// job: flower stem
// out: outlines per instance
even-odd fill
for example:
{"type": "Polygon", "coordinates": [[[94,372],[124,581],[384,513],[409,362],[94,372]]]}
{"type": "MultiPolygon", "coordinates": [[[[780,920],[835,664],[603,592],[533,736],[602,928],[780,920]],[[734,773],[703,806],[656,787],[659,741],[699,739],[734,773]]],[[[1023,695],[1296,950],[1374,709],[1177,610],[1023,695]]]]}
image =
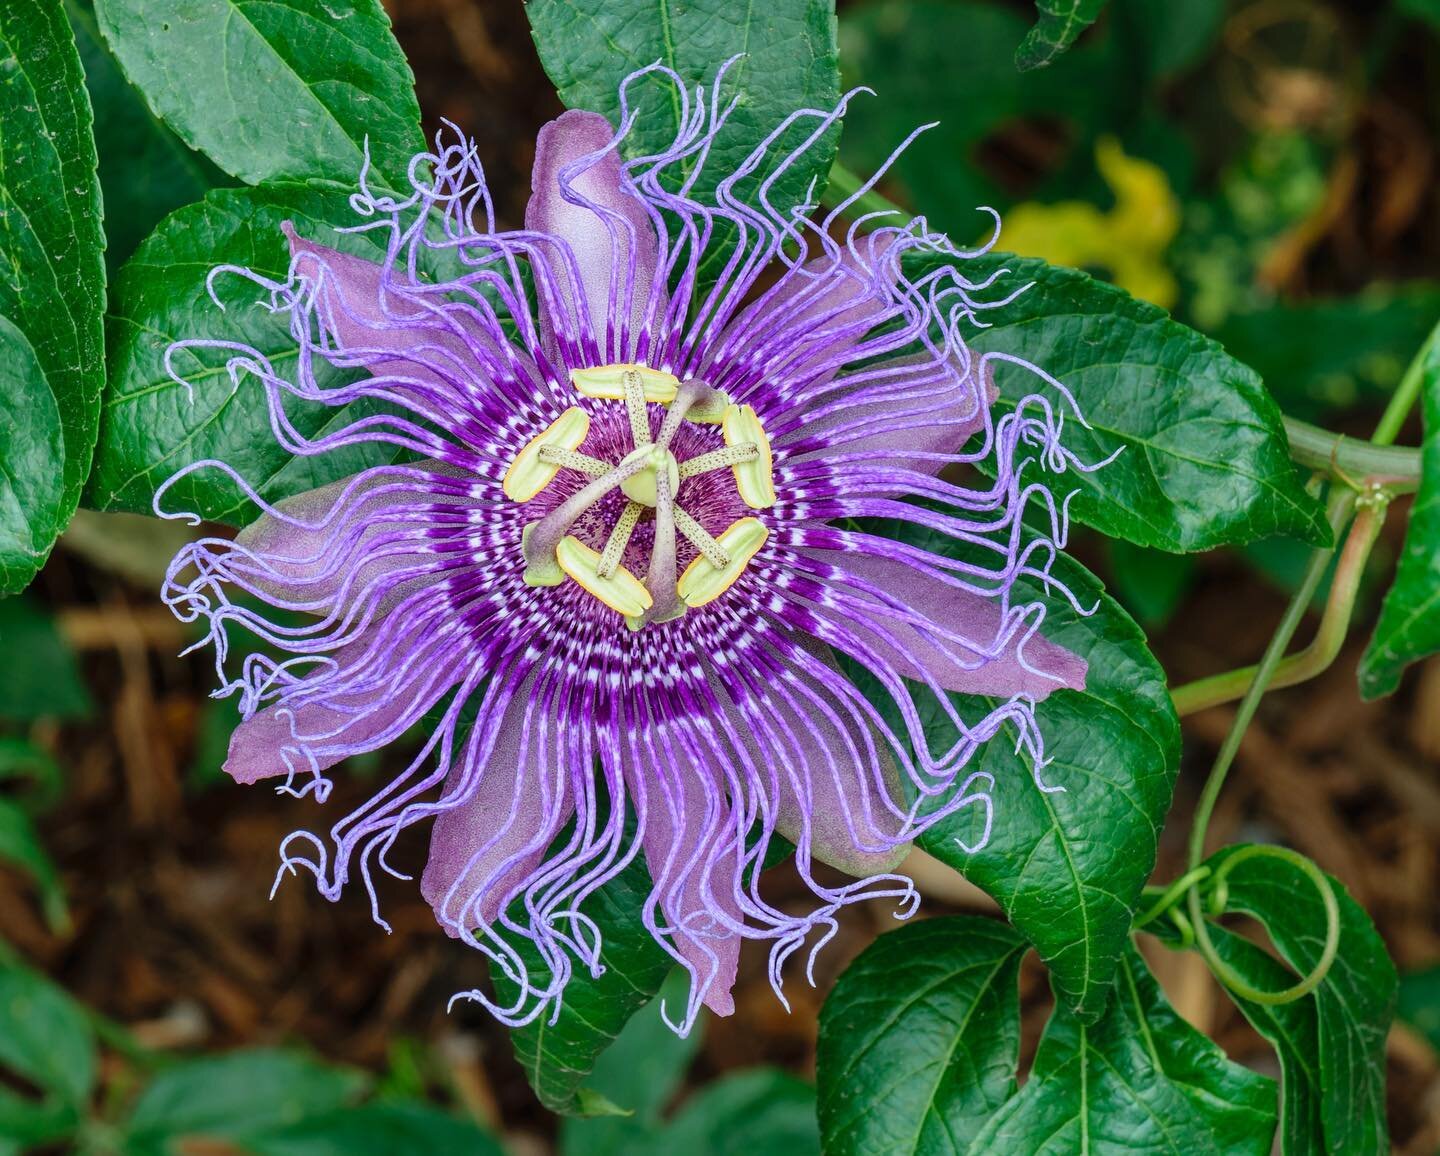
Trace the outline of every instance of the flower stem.
{"type": "Polygon", "coordinates": [[[1426,374],[1426,368],[1432,352],[1440,338],[1440,321],[1435,326],[1410,362],[1400,382],[1391,398],[1371,439],[1372,443],[1379,446],[1389,446],[1393,444],[1420,395],[1426,374]]]}
{"type": "MultiPolygon", "coordinates": [[[[1280,660],[1276,665],[1269,681],[1270,689],[1295,685],[1319,675],[1334,662],[1347,636],[1362,575],[1372,548],[1384,523],[1388,497],[1378,496],[1363,500],[1338,562],[1321,623],[1313,640],[1303,649],[1280,660]]],[[[1257,664],[1194,681],[1176,688],[1171,694],[1178,714],[1182,716],[1240,698],[1252,684],[1259,670],[1257,664]]]]}

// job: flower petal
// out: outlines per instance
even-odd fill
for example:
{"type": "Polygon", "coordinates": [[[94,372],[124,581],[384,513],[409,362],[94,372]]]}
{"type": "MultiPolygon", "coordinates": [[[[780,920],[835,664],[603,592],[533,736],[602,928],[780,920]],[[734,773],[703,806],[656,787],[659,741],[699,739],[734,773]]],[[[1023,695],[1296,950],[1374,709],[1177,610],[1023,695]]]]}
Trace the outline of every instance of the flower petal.
{"type": "MultiPolygon", "coordinates": [[[[594,113],[571,109],[541,128],[537,141],[530,200],[525,211],[525,228],[557,238],[573,253],[580,277],[578,306],[568,289],[563,265],[552,256],[549,263],[572,315],[577,314],[582,330],[587,328],[603,351],[606,346],[607,323],[614,321],[618,339],[623,326],[637,327],[644,315],[659,260],[657,234],[639,193],[624,171],[617,149],[607,150],[616,135],[606,118],[594,113]],[[580,171],[564,171],[584,163],[580,171]]],[[[550,330],[572,328],[551,315],[542,300],[542,314],[550,330]]],[[[614,353],[622,360],[629,351],[622,344],[614,353]]]]}
{"type": "Polygon", "coordinates": [[[645,800],[645,816],[642,840],[647,864],[676,947],[700,987],[703,1003],[719,1016],[734,1013],[733,989],[737,973],[741,937],[725,920],[740,926],[744,921],[736,897],[743,842],[735,829],[734,815],[716,771],[695,761],[689,743],[678,741],[654,744],[666,764],[628,775],[632,791],[645,800]]]}
{"type": "Polygon", "coordinates": [[[239,783],[248,784],[283,775],[323,772],[343,759],[385,745],[421,718],[460,677],[458,670],[445,671],[432,663],[412,662],[409,677],[357,677],[375,656],[371,649],[390,652],[389,641],[381,642],[381,628],[374,628],[334,653],[336,668],[330,675],[308,679],[298,686],[306,694],[300,701],[281,701],[251,715],[237,726],[231,737],[223,770],[239,783]],[[314,694],[319,687],[334,686],[330,693],[314,694]]]}
{"type": "Polygon", "coordinates": [[[462,780],[476,769],[461,765],[451,771],[450,791],[469,789],[469,798],[438,814],[432,831],[429,856],[420,884],[422,896],[434,909],[438,923],[452,936],[460,935],[459,924],[471,917],[492,923],[544,861],[550,845],[573,811],[573,800],[559,791],[561,751],[554,740],[556,719],[542,720],[527,695],[518,695],[505,712],[494,739],[494,744],[474,786],[462,787],[462,780]],[[534,739],[538,732],[553,736],[548,748],[534,739]],[[527,712],[530,716],[531,742],[524,741],[527,712]]]}
{"type": "MultiPolygon", "coordinates": [[[[862,662],[884,662],[904,677],[923,681],[927,676],[945,690],[994,696],[1028,694],[1040,701],[1057,688],[1084,689],[1087,661],[1036,633],[1018,649],[1014,641],[996,656],[986,659],[980,649],[997,636],[1003,621],[999,602],[957,587],[900,560],[852,551],[800,551],[844,570],[902,603],[913,621],[895,615],[893,610],[876,610],[872,617],[889,639],[855,618],[826,607],[814,607],[816,613],[830,617],[876,654],[873,658],[855,646],[852,656],[862,662]],[[973,648],[948,635],[959,635],[976,643],[973,648]]],[[[870,597],[854,588],[848,592],[864,600],[870,597]]]]}

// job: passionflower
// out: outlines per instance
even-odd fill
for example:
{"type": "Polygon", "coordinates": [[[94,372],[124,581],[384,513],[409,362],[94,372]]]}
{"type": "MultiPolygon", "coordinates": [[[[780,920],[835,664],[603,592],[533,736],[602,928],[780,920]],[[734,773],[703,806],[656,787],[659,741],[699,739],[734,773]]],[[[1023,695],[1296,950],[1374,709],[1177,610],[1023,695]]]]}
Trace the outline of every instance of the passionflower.
{"type": "Polygon", "coordinates": [[[449,128],[410,167],[407,197],[376,190],[362,171],[351,232],[372,231],[385,245],[379,262],[287,226],[292,261],[285,281],[228,266],[211,274],[249,277],[294,338],[286,369],[241,342],[180,341],[168,354],[177,381],[208,351],[226,363],[235,388],[263,388],[275,437],[295,456],[344,455],[365,469],[271,505],[225,462],[189,466],[227,471],[264,513],[234,538],[203,537],[173,560],[164,596],[183,620],[206,619],[224,694],[238,694],[241,715],[224,768],[241,784],[275,779],[281,791],[326,801],[330,767],[427,725],[410,765],[322,835],[299,830],[282,845],[280,876],[307,868],[332,900],[358,875],[383,925],[372,881],[404,831],[429,828],[429,858],[419,885],[443,929],[487,954],[512,982],[513,1000],[468,991],[510,1025],[557,1008],[575,966],[600,969],[600,936],[584,901],[641,855],[653,883],[644,923],[694,981],[677,1030],[688,1031],[702,1005],[729,1014],[741,940],[768,939],[772,985],[792,952],[827,940],[842,905],[881,895],[912,911],[917,896],[896,866],[919,831],[964,807],[980,808],[989,834],[994,780],[971,763],[1002,727],[1033,759],[1036,789],[1050,790],[1033,706],[1055,688],[1083,686],[1085,662],[1042,637],[1043,603],[1014,594],[1022,574],[1047,584],[1066,521],[1049,479],[1081,465],[1060,443],[1064,413],[1079,417],[1061,385],[1015,357],[968,350],[965,330],[982,323],[991,280],[966,278],[964,253],[919,218],[794,210],[772,208],[773,183],[825,140],[845,109],[799,110],[719,180],[711,148],[732,106],[657,66],[632,75],[620,89],[620,123],[572,110],[541,129],[523,229],[498,229],[475,147],[449,128]],[[662,152],[625,159],[634,84],[648,75],[674,85],[682,129],[662,152]],[[767,901],[758,877],[775,837],[787,839],[814,903],[800,913],[767,901]],[[1035,393],[998,417],[992,408],[999,372],[1035,376],[1035,393]],[[228,671],[229,630],[257,635],[280,660],[254,653],[228,671]],[[337,411],[312,437],[292,421],[301,402],[337,411]],[[932,750],[924,719],[947,719],[945,750],[932,750]]]}

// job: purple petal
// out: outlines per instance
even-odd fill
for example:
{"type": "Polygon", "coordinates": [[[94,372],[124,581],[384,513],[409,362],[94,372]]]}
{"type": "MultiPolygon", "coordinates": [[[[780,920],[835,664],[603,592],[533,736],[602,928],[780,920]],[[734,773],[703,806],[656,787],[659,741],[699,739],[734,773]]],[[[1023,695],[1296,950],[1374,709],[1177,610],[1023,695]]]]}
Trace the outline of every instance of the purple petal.
{"type": "MultiPolygon", "coordinates": [[[[457,922],[471,916],[490,924],[541,865],[553,840],[573,810],[573,799],[543,785],[561,779],[556,770],[563,753],[553,741],[546,749],[535,738],[537,727],[554,736],[557,721],[552,717],[542,721],[539,709],[530,713],[531,740],[524,742],[526,716],[532,707],[528,698],[513,701],[496,733],[494,745],[467,800],[438,814],[431,835],[429,857],[420,883],[421,893],[448,934],[458,936],[457,922]],[[477,891],[483,890],[478,906],[470,904],[477,891]]],[[[452,790],[463,790],[460,780],[475,770],[462,765],[451,772],[452,790]]]]}
{"type": "Polygon", "coordinates": [[[910,843],[894,837],[904,821],[877,795],[882,785],[865,769],[879,765],[883,787],[893,801],[900,798],[899,774],[877,734],[868,727],[870,746],[858,731],[864,724],[840,710],[835,713],[848,724],[844,730],[818,706],[798,695],[794,706],[778,695],[766,704],[770,719],[783,739],[775,755],[792,765],[780,769],[780,796],[775,829],[799,848],[808,844],[811,856],[859,879],[892,871],[909,851],[910,843]]]}
{"type": "MultiPolygon", "coordinates": [[[[571,110],[541,128],[537,141],[530,200],[525,211],[525,228],[557,238],[572,251],[580,274],[581,319],[602,349],[606,346],[607,323],[637,327],[646,309],[659,258],[656,231],[640,195],[624,171],[617,151],[612,149],[588,162],[588,167],[561,175],[562,171],[607,148],[616,136],[607,119],[595,113],[571,110]]],[[[545,323],[553,332],[559,319],[546,316],[545,323]]],[[[556,273],[564,267],[550,254],[556,273]]]]}
{"type": "MultiPolygon", "coordinates": [[[[438,673],[433,665],[421,666],[407,679],[382,678],[363,680],[348,677],[355,666],[367,659],[378,632],[374,630],[334,653],[337,670],[321,686],[333,682],[335,690],[298,702],[281,701],[243,720],[232,734],[223,770],[242,785],[285,775],[323,772],[349,756],[384,745],[417,721],[458,680],[458,673],[438,673]]],[[[310,692],[317,685],[308,679],[300,688],[310,692]]]]}
{"type": "Polygon", "coordinates": [[[643,849],[661,906],[671,926],[674,944],[701,986],[703,1003],[718,1015],[731,1015],[735,1009],[732,991],[736,978],[741,937],[716,916],[717,910],[737,926],[744,922],[737,900],[739,837],[733,829],[729,804],[713,770],[702,770],[691,758],[686,744],[656,745],[674,759],[671,767],[650,769],[647,783],[632,782],[632,788],[646,797],[643,849]]]}
{"type": "MultiPolygon", "coordinates": [[[[905,677],[922,681],[928,677],[945,690],[1002,697],[1025,693],[1040,701],[1057,688],[1084,689],[1087,661],[1036,633],[1017,648],[1024,631],[1000,653],[986,660],[981,651],[946,635],[959,635],[981,648],[995,639],[1002,625],[1002,609],[996,601],[956,587],[903,562],[853,551],[826,552],[823,559],[903,603],[915,621],[909,622],[891,612],[877,610],[872,617],[889,639],[849,617],[836,622],[855,635],[876,654],[872,657],[855,650],[853,657],[862,662],[883,662],[905,677]]],[[[818,606],[816,612],[829,617],[836,612],[818,606]]]]}

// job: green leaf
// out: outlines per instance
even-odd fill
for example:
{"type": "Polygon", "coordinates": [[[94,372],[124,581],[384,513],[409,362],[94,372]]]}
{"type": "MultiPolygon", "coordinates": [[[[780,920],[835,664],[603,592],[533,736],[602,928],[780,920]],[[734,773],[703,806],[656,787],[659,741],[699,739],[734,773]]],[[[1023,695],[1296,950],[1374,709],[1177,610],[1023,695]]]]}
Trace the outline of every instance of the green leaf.
{"type": "Polygon", "coordinates": [[[684,1104],[669,1127],[661,1135],[647,1156],[674,1156],[681,1153],[708,1156],[820,1156],[821,1146],[816,1121],[815,1091],[808,1084],[784,1072],[761,1068],[727,1076],[707,1085],[684,1104]]]}
{"type": "Polygon", "coordinates": [[[956,916],[914,923],[880,937],[843,972],[821,1010],[817,1057],[818,1115],[826,1152],[833,1156],[938,1156],[964,1152],[987,1118],[1015,1093],[1020,1031],[1017,976],[1025,941],[999,921],[971,916],[956,916]]]}
{"type": "MultiPolygon", "coordinates": [[[[1331,968],[1314,993],[1319,1023],[1319,1062],[1322,1117],[1328,1151],[1354,1156],[1379,1156],[1390,1151],[1385,1114],[1385,1043],[1396,1005],[1398,977],[1384,945],[1365,911],[1332,876],[1330,881],[1339,902],[1341,929],[1338,952],[1331,968]]],[[[1227,910],[1248,913],[1263,922],[1278,952],[1300,976],[1309,973],[1318,962],[1325,937],[1325,918],[1322,901],[1313,884],[1295,867],[1271,857],[1255,857],[1238,864],[1229,875],[1227,910]]],[[[1241,847],[1228,847],[1208,861],[1213,868],[1241,847]]]]}
{"type": "Polygon", "coordinates": [[[37,1139],[62,1133],[76,1125],[90,1098],[96,1078],[96,1054],[94,1038],[83,1011],[62,989],[36,973],[17,967],[0,967],[0,1069],[17,1075],[44,1094],[41,1103],[14,1094],[0,1084],[0,1127],[11,1116],[24,1129],[20,1137],[37,1139]]]}
{"type": "Polygon", "coordinates": [[[1434,966],[1417,971],[1408,973],[1400,978],[1398,1012],[1399,1017],[1425,1036],[1433,1049],[1440,1053],[1440,966],[1434,966]]]}
{"type": "Polygon", "coordinates": [[[94,130],[106,222],[106,264],[112,275],[167,213],[200,198],[220,174],[182,143],[152,115],[137,92],[126,82],[117,62],[103,42],[96,24],[92,0],[66,0],[65,7],[75,36],[94,113],[94,130]]]}
{"type": "Polygon", "coordinates": [[[253,1156],[430,1156],[437,1153],[461,1156],[504,1156],[498,1141],[472,1123],[424,1103],[408,1101],[378,1101],[353,1108],[344,1108],[304,1119],[294,1124],[244,1138],[245,1151],[253,1156]]]}
{"type": "MultiPolygon", "coordinates": [[[[1005,267],[1004,289],[1031,286],[1008,305],[982,312],[987,326],[968,341],[977,353],[999,352],[1027,359],[1067,385],[1090,427],[1067,420],[1064,442],[1082,461],[1099,462],[1121,449],[1119,456],[1102,469],[1066,479],[1079,491],[1070,512],[1110,536],[1173,552],[1204,550],[1287,533],[1315,544],[1327,544],[1330,535],[1320,503],[1306,491],[1291,459],[1279,411],[1257,375],[1207,338],[1170,319],[1163,311],[1079,271],[1049,265],[1041,260],[992,254],[965,265],[965,276],[978,279],[1005,267]]],[[[1044,387],[1033,375],[1002,363],[996,373],[1000,413],[1044,387]]]]}
{"type": "Polygon", "coordinates": [[[1018,198],[976,163],[977,154],[1020,118],[1035,117],[1055,126],[1069,144],[1064,167],[1036,196],[1073,197],[1082,172],[1092,180],[1095,134],[1120,132],[1149,103],[1140,85],[1144,73],[1125,57],[1117,37],[1092,37],[1046,69],[1021,74],[1014,66],[1013,52],[1027,24],[1017,7],[980,0],[873,0],[845,6],[839,29],[845,84],[871,86],[879,97],[856,101],[847,112],[841,153],[851,171],[864,174],[880,167],[917,125],[939,122],[911,145],[896,161],[886,188],[902,185],[911,206],[945,228],[960,245],[987,236],[994,222],[975,207],[990,204],[1003,211],[1018,198]]]}
{"type": "Polygon", "coordinates": [[[1022,71],[1045,67],[1074,43],[1081,33],[1098,18],[1107,0],[1036,0],[1038,20],[1015,51],[1015,66],[1022,71]]]}
{"type": "MultiPolygon", "coordinates": [[[[104,368],[102,320],[105,308],[104,245],[91,111],[74,42],[60,5],[50,0],[6,0],[0,7],[0,221],[0,312],[24,332],[35,352],[64,432],[58,443],[37,418],[25,442],[63,450],[51,460],[51,469],[60,469],[59,505],[38,514],[37,531],[64,524],[77,506],[95,445],[104,368]]],[[[7,355],[6,377],[18,367],[13,351],[7,355]]],[[[15,564],[0,561],[0,581],[10,581],[4,571],[15,564]]]]}
{"type": "Polygon", "coordinates": [[[1428,24],[1436,31],[1440,31],[1440,0],[1396,0],[1396,8],[1399,12],[1428,24]]]}
{"type": "Polygon", "coordinates": [[[1369,700],[1391,693],[1397,688],[1403,669],[1413,662],[1440,651],[1440,340],[1432,344],[1424,367],[1423,417],[1424,431],[1421,455],[1421,482],[1412,507],[1394,584],[1384,598],[1379,622],[1359,664],[1358,674],[1362,696],[1369,700]]]}
{"type": "Polygon", "coordinates": [[[1108,555],[1107,581],[1122,605],[1147,628],[1164,627],[1179,608],[1196,577],[1196,564],[1193,559],[1135,545],[1119,538],[1106,542],[1108,555]]]}
{"type": "Polygon", "coordinates": [[[17,806],[0,796],[0,865],[9,864],[20,868],[36,882],[47,921],[55,929],[63,928],[68,919],[64,895],[54,863],[44,848],[29,816],[17,806]]]}
{"type": "MultiPolygon", "coordinates": [[[[1018,582],[1011,601],[1041,600],[1048,608],[1041,633],[1089,662],[1085,691],[1057,690],[1035,708],[1045,746],[1044,782],[1064,790],[1044,793],[1036,786],[1030,761],[1003,733],[990,742],[972,768],[993,774],[994,821],[989,844],[973,855],[963,851],[981,840],[986,816],[970,806],[929,829],[918,842],[995,897],[1014,926],[1033,944],[1051,971],[1056,993],[1087,1023],[1101,1015],[1141,891],[1154,867],[1161,825],[1169,808],[1179,755],[1179,728],[1161,668],[1147,650],[1142,632],[1082,566],[1061,554],[1051,572],[1093,614],[1086,616],[1029,580],[1018,582]]],[[[931,747],[945,750],[956,737],[946,717],[934,707],[926,723],[931,747]]],[[[964,718],[995,704],[955,697],[964,718]]],[[[934,536],[917,544],[945,553],[950,540],[934,536]]]]}
{"type": "Polygon", "coordinates": [[[0,595],[12,594],[27,585],[41,566],[65,523],[63,480],[56,466],[65,460],[64,435],[58,408],[37,356],[22,332],[0,315],[0,426],[5,438],[3,466],[0,470],[0,595]]]}
{"type": "MultiPolygon", "coordinates": [[[[595,978],[579,967],[569,982],[557,1017],[552,1024],[548,1012],[510,1034],[515,1055],[540,1101],[548,1110],[569,1115],[601,1115],[627,1112],[630,1105],[618,1105],[585,1084],[602,1054],[613,1044],[627,1023],[660,989],[674,961],[654,939],[642,921],[643,908],[653,886],[638,856],[623,872],[587,900],[582,909],[595,924],[603,940],[600,959],[605,971],[595,978]]],[[[500,1001],[515,1000],[519,989],[493,965],[491,971],[500,1001]]],[[[546,967],[524,939],[514,943],[531,969],[543,978],[546,967]]]]}
{"type": "Polygon", "coordinates": [[[559,1148],[561,1156],[628,1156],[650,1141],[659,1127],[660,1112],[679,1086],[700,1043],[701,1032],[693,1031],[684,1038],[677,1036],[661,1015],[663,1004],[674,1014],[677,1005],[683,1007],[690,981],[687,971],[674,967],[657,996],[629,1020],[611,1046],[600,1055],[586,1085],[614,1105],[623,1105],[631,1114],[562,1119],[559,1148]]]}
{"type": "MultiPolygon", "coordinates": [[[[165,353],[171,343],[182,338],[243,342],[267,356],[278,374],[293,373],[299,355],[286,319],[262,308],[263,290],[236,275],[221,276],[213,284],[223,310],[206,293],[206,277],[217,264],[234,264],[283,281],[289,267],[288,247],[279,225],[289,219],[304,236],[362,256],[383,260],[383,245],[376,234],[333,234],[330,225],[352,220],[345,186],[313,183],[214,190],[202,201],[171,214],[128,263],[118,277],[110,333],[112,374],[90,499],[98,508],[150,513],[155,489],[180,468],[199,459],[221,459],[236,469],[272,501],[326,483],[383,460],[379,447],[366,446],[317,457],[292,457],[273,437],[263,387],[249,376],[234,388],[225,367],[230,351],[188,351],[173,362],[194,388],[193,400],[165,371],[165,353]]],[[[176,485],[167,496],[169,509],[193,509],[214,520],[244,523],[256,513],[223,474],[205,470],[176,485]]],[[[307,437],[354,418],[353,412],[287,399],[287,413],[307,437]]],[[[336,370],[316,365],[320,386],[331,387],[343,379],[336,370]]]]}
{"type": "MultiPolygon", "coordinates": [[[[745,54],[726,75],[724,101],[739,100],[709,154],[693,193],[703,201],[788,114],[800,109],[829,109],[839,98],[839,65],[833,0],[771,0],[763,4],[738,4],[723,0],[532,0],[525,6],[541,61],[567,107],[596,111],[619,124],[618,86],[629,73],[658,61],[673,69],[690,88],[711,85],[719,68],[734,55],[745,54]]],[[[668,146],[678,133],[680,106],[671,85],[653,76],[631,90],[631,102],[639,118],[623,146],[629,156],[650,155],[668,146]]],[[[832,163],[838,132],[833,132],[774,184],[768,199],[782,215],[805,198],[813,180],[817,197],[832,163]]],[[[777,159],[804,139],[814,126],[812,121],[784,137],[770,152],[777,159]]]]}
{"type": "MultiPolygon", "coordinates": [[[[1335,1150],[1326,1146],[1321,1111],[1321,1088],[1318,1013],[1312,994],[1287,1004],[1269,1005],[1250,1002],[1230,993],[1230,997],[1258,1033],[1275,1048],[1281,1067],[1280,1106],[1280,1134],[1282,1156],[1321,1156],[1335,1150]]],[[[1295,977],[1261,948],[1222,927],[1212,926],[1209,930],[1217,954],[1253,986],[1263,991],[1279,991],[1292,985],[1295,977]]]]}
{"type": "Polygon", "coordinates": [[[28,597],[0,599],[0,654],[24,656],[24,662],[0,662],[0,719],[26,722],[41,718],[75,719],[87,717],[93,711],[93,704],[74,658],[49,613],[41,604],[28,597]]]}
{"type": "Polygon", "coordinates": [[[326,178],[353,181],[362,168],[367,138],[371,157],[383,179],[398,186],[412,157],[423,149],[413,77],[379,0],[96,0],[99,27],[131,82],[143,93],[150,107],[190,146],[207,154],[225,171],[251,184],[278,179],[326,178]]]}
{"type": "Polygon", "coordinates": [[[1199,63],[1211,49],[1222,27],[1226,13],[1225,0],[1169,0],[1161,5],[1148,0],[1121,0],[1114,9],[1122,32],[1133,43],[1151,78],[1164,80],[1199,63]]]}
{"type": "Polygon", "coordinates": [[[1127,945],[1120,966],[1116,998],[1101,1021],[1088,1026],[1060,1005],[1046,1026],[1027,1084],[990,1121],[968,1151],[978,1156],[994,1153],[1086,1153],[1090,1156],[1215,1156],[1269,1156],[1276,1122],[1275,1083],[1228,1060],[1218,1047],[1186,1023],[1171,1008],[1133,945],[1127,945]]]}
{"type": "Polygon", "coordinates": [[[162,1070],[143,1092],[128,1122],[125,1151],[140,1156],[172,1152],[172,1142],[186,1136],[243,1141],[337,1111],[355,1101],[364,1086],[364,1078],[356,1072],[330,1067],[292,1051],[257,1049],[195,1060],[162,1070]]]}

